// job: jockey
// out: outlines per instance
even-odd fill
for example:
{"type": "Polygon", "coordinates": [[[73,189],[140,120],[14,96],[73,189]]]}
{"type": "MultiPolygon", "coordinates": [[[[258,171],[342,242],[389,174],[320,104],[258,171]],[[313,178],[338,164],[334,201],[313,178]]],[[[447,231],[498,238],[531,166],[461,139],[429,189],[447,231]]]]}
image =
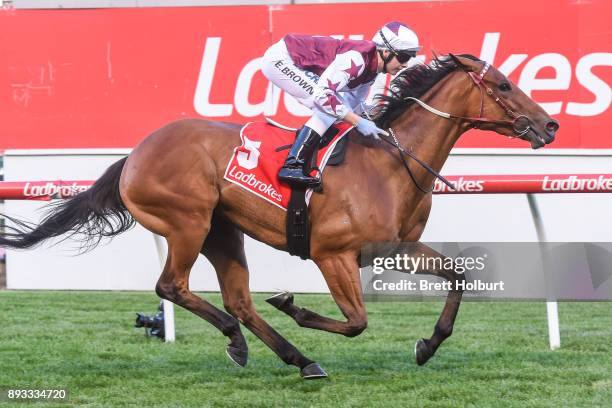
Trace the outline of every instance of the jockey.
{"type": "Polygon", "coordinates": [[[263,58],[262,72],[271,82],[294,97],[302,104],[315,112],[297,133],[297,137],[279,174],[279,179],[284,182],[305,187],[318,186],[319,180],[308,175],[312,154],[321,137],[335,121],[344,121],[355,126],[364,136],[378,138],[384,131],[380,129],[371,121],[361,116],[363,103],[378,73],[387,73],[394,75],[402,69],[420,48],[416,33],[406,25],[398,22],[392,22],[385,25],[377,32],[372,41],[362,40],[337,40],[329,37],[289,34],[268,49],[263,58]]]}

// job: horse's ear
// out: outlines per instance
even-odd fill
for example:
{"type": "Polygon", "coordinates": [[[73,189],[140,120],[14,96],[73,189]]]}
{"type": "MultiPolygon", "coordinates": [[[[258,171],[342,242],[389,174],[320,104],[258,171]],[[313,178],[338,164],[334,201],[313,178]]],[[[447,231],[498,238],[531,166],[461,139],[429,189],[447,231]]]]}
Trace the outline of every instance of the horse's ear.
{"type": "Polygon", "coordinates": [[[455,55],[451,53],[449,53],[449,57],[455,62],[458,67],[459,68],[466,72],[468,72],[472,71],[472,67],[463,62],[460,58],[455,55]]]}
{"type": "Polygon", "coordinates": [[[464,64],[463,64],[459,58],[453,54],[452,53],[448,53],[449,57],[456,63],[458,67],[464,70],[466,70],[466,68],[464,64]]]}

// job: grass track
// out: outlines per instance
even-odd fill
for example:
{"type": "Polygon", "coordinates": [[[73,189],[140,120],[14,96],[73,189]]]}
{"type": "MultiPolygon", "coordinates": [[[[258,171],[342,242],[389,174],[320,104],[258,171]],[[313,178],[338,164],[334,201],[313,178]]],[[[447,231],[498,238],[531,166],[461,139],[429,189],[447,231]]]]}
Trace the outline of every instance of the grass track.
{"type": "MultiPolygon", "coordinates": [[[[412,353],[415,339],[430,335],[442,305],[438,302],[389,302],[368,304],[369,328],[361,335],[352,339],[297,327],[293,321],[264,302],[265,295],[255,295],[256,307],[267,321],[307,355],[321,364],[330,374],[330,380],[310,382],[300,380],[297,368],[287,366],[249,332],[243,329],[250,346],[250,359],[246,369],[235,368],[225,355],[226,339],[211,326],[183,309],[176,310],[177,342],[169,345],[144,337],[142,330],[131,328],[136,312],[154,313],[158,301],[153,293],[104,292],[1,291],[0,296],[0,387],[40,388],[65,387],[71,392],[67,404],[0,402],[0,406],[82,406],[103,407],[116,406],[165,407],[248,406],[267,407],[408,406],[541,407],[612,406],[612,303],[563,303],[559,304],[562,350],[548,352],[545,303],[463,302],[453,335],[425,367],[416,366],[412,353]]],[[[329,296],[297,294],[295,303],[337,318],[340,314],[329,296]]],[[[208,299],[221,306],[219,294],[203,294],[208,299]]]]}

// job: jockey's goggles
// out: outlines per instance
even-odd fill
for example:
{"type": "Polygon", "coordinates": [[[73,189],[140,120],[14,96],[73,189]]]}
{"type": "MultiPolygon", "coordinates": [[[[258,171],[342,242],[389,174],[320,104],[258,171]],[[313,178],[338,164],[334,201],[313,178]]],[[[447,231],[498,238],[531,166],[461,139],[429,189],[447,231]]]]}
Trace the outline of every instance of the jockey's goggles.
{"type": "Polygon", "coordinates": [[[407,62],[412,58],[416,56],[416,52],[412,51],[406,51],[402,52],[393,52],[393,53],[396,57],[397,61],[402,64],[406,63],[407,62]]]}

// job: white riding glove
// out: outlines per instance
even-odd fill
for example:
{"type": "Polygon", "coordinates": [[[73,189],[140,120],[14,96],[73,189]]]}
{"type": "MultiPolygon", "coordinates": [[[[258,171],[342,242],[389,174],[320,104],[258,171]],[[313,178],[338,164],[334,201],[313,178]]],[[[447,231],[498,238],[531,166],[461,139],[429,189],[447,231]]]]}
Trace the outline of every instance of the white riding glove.
{"type": "Polygon", "coordinates": [[[360,117],[356,124],[357,130],[365,136],[368,137],[372,137],[375,139],[379,139],[379,134],[385,135],[388,133],[382,129],[378,128],[374,122],[369,120],[365,118],[360,117]]]}

